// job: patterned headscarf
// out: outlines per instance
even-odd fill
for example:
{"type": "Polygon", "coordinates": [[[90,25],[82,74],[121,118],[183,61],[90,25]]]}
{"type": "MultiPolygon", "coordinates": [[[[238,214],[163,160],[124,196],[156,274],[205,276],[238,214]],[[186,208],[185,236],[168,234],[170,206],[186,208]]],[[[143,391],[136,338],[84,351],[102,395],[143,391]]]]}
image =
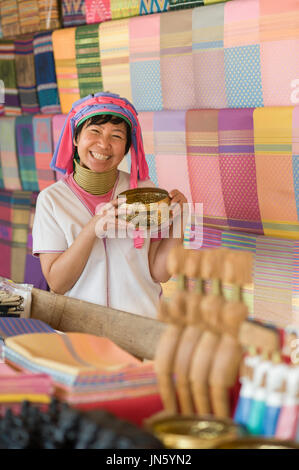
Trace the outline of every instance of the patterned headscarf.
{"type": "Polygon", "coordinates": [[[71,173],[73,169],[74,146],[73,141],[74,131],[77,125],[85,119],[94,115],[103,114],[116,114],[128,122],[129,121],[131,128],[132,142],[130,150],[131,152],[131,169],[130,188],[137,188],[137,179],[144,180],[149,179],[149,171],[145,156],[140,125],[137,116],[137,112],[134,107],[127,99],[123,98],[116,94],[106,93],[101,92],[86,97],[75,102],[67,117],[57,145],[50,165],[52,169],[65,173],[71,173]]]}

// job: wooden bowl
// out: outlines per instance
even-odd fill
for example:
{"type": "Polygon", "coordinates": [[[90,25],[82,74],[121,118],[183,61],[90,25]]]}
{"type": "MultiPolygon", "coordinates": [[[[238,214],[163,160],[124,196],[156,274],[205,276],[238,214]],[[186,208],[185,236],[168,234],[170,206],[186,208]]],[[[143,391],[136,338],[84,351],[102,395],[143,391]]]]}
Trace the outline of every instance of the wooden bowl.
{"type": "Polygon", "coordinates": [[[159,188],[147,187],[141,187],[143,188],[130,189],[119,194],[118,197],[126,197],[126,202],[119,207],[123,208],[129,206],[132,211],[125,215],[120,215],[120,217],[128,222],[132,221],[139,226],[146,227],[153,227],[159,226],[169,219],[169,206],[171,200],[167,191],[159,188]]]}
{"type": "Polygon", "coordinates": [[[157,418],[153,417],[145,421],[145,427],[159,438],[167,448],[180,449],[209,449],[214,448],[224,442],[238,439],[239,436],[243,436],[247,434],[246,429],[229,419],[219,419],[212,416],[194,416],[174,415],[160,418],[157,414],[157,418]]]}

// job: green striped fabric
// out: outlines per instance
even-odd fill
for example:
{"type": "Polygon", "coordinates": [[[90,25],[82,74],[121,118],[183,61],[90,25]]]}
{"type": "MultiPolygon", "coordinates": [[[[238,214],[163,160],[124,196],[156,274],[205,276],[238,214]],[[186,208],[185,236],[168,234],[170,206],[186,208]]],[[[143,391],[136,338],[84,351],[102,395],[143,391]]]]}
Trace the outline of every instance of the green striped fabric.
{"type": "Polygon", "coordinates": [[[99,36],[99,24],[91,24],[93,25],[80,26],[76,28],[75,38],[76,56],[76,64],[78,76],[80,95],[81,98],[93,93],[103,91],[102,75],[100,61],[99,36]]]}

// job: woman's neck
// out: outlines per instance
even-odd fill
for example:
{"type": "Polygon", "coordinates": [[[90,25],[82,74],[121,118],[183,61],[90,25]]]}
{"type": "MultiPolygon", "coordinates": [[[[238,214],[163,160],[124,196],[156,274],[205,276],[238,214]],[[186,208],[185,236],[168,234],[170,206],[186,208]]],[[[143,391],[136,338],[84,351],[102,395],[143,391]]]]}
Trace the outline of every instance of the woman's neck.
{"type": "Polygon", "coordinates": [[[118,172],[117,168],[113,168],[107,172],[99,173],[90,170],[90,169],[82,167],[78,161],[74,160],[75,165],[74,172],[74,179],[77,184],[84,190],[93,195],[102,195],[107,193],[113,188],[117,178],[118,172]]]}

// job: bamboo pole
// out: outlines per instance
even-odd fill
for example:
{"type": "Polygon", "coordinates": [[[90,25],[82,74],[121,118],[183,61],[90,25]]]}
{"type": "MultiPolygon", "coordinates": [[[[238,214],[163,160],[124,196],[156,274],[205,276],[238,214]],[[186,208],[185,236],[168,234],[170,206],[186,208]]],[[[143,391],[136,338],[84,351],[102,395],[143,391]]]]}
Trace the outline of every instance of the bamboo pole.
{"type": "Polygon", "coordinates": [[[61,295],[33,288],[32,293],[31,318],[38,319],[46,323],[55,329],[65,332],[81,332],[101,336],[105,336],[130,353],[142,359],[153,359],[158,340],[167,325],[157,320],[122,311],[61,295]]]}

